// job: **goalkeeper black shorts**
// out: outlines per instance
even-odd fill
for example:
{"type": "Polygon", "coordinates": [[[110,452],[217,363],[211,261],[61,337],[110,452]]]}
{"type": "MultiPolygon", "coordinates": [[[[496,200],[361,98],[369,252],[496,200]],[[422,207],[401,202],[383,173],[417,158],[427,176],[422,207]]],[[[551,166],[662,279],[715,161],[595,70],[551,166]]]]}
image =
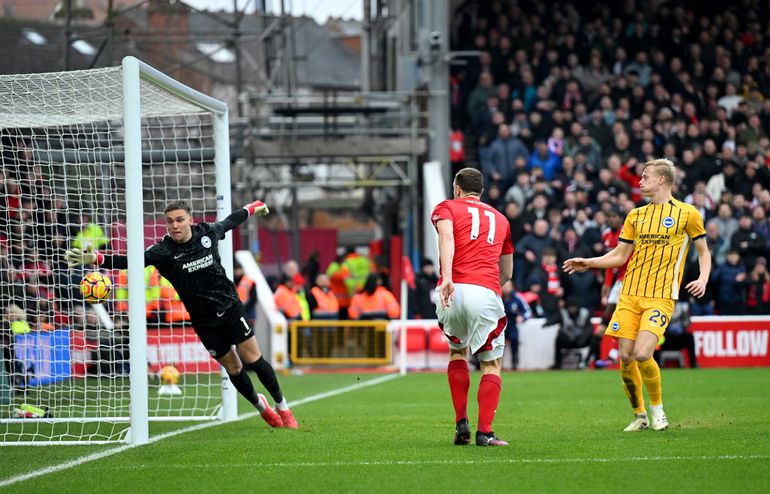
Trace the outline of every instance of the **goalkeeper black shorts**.
{"type": "Polygon", "coordinates": [[[214,325],[198,325],[194,326],[195,331],[204,346],[212,356],[216,359],[223,357],[230,349],[232,345],[236,345],[250,338],[254,335],[254,331],[246,319],[242,306],[235,306],[222,316],[222,323],[214,325]]]}

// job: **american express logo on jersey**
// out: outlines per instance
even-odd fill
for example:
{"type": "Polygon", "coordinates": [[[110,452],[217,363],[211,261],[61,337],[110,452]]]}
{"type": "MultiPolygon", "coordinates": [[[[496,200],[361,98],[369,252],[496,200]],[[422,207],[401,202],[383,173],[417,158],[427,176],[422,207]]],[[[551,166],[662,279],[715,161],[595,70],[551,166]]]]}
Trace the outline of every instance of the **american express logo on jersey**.
{"type": "Polygon", "coordinates": [[[212,265],[214,261],[212,253],[202,258],[192,261],[183,264],[182,268],[187,270],[188,273],[196,271],[207,267],[212,265]]]}

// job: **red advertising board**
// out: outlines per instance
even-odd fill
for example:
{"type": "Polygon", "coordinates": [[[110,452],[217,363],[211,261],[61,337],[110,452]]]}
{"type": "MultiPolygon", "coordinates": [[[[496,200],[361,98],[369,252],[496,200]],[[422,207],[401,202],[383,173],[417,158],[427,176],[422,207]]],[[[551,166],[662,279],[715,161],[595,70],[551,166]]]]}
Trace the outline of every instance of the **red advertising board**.
{"type": "Polygon", "coordinates": [[[210,373],[219,371],[219,363],[213,359],[197,337],[193,329],[187,328],[175,328],[171,329],[147,330],[147,358],[152,372],[156,372],[165,365],[172,364],[182,373],[210,373]]]}
{"type": "MultiPolygon", "coordinates": [[[[219,364],[209,354],[192,329],[188,328],[174,328],[174,329],[147,330],[147,358],[151,372],[156,372],[166,364],[172,364],[182,373],[206,373],[219,372],[219,364]]],[[[86,375],[86,367],[93,362],[93,352],[97,347],[96,343],[86,340],[82,331],[70,331],[70,338],[71,372],[73,376],[82,377],[86,375]]]]}
{"type": "Polygon", "coordinates": [[[699,367],[743,367],[770,366],[770,316],[702,316],[692,317],[689,331],[694,335],[696,353],[699,367]]]}

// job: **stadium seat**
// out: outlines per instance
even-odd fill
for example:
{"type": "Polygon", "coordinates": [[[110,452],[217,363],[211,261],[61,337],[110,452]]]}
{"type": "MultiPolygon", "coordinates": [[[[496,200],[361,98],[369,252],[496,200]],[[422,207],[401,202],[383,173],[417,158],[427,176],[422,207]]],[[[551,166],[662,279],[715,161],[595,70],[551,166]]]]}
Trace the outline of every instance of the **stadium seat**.
{"type": "Polygon", "coordinates": [[[433,352],[447,352],[449,348],[448,342],[443,332],[438,328],[431,328],[429,335],[429,350],[433,352]]]}
{"type": "Polygon", "coordinates": [[[406,344],[407,352],[421,352],[426,350],[426,331],[421,327],[406,327],[406,344]]]}

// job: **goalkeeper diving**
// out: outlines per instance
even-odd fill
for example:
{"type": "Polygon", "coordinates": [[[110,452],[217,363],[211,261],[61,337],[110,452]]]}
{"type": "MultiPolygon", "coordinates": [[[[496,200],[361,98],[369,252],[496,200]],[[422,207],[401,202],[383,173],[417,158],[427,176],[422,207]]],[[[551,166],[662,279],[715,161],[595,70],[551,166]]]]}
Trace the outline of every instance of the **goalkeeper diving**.
{"type": "MultiPolygon", "coordinates": [[[[221,262],[217,247],[218,241],[224,239],[226,233],[252,216],[266,216],[270,209],[261,201],[255,201],[234,212],[222,221],[211,223],[194,223],[189,205],[183,202],[169,203],[164,212],[168,234],[144,252],[145,266],[152,265],[173,285],[190,316],[192,325],[200,340],[212,356],[224,366],[234,387],[256,407],[265,421],[272,427],[298,428],[298,424],[286,402],[271,364],[263,358],[253,330],[247,321],[244,307],[233,283],[227,276],[221,262]],[[275,402],[275,409],[271,408],[265,396],[256,392],[244,367],[254,371],[275,402]]],[[[65,258],[70,267],[96,265],[108,269],[124,269],[128,267],[127,256],[105,255],[89,249],[83,250],[74,248],[66,251],[65,258]]]]}

